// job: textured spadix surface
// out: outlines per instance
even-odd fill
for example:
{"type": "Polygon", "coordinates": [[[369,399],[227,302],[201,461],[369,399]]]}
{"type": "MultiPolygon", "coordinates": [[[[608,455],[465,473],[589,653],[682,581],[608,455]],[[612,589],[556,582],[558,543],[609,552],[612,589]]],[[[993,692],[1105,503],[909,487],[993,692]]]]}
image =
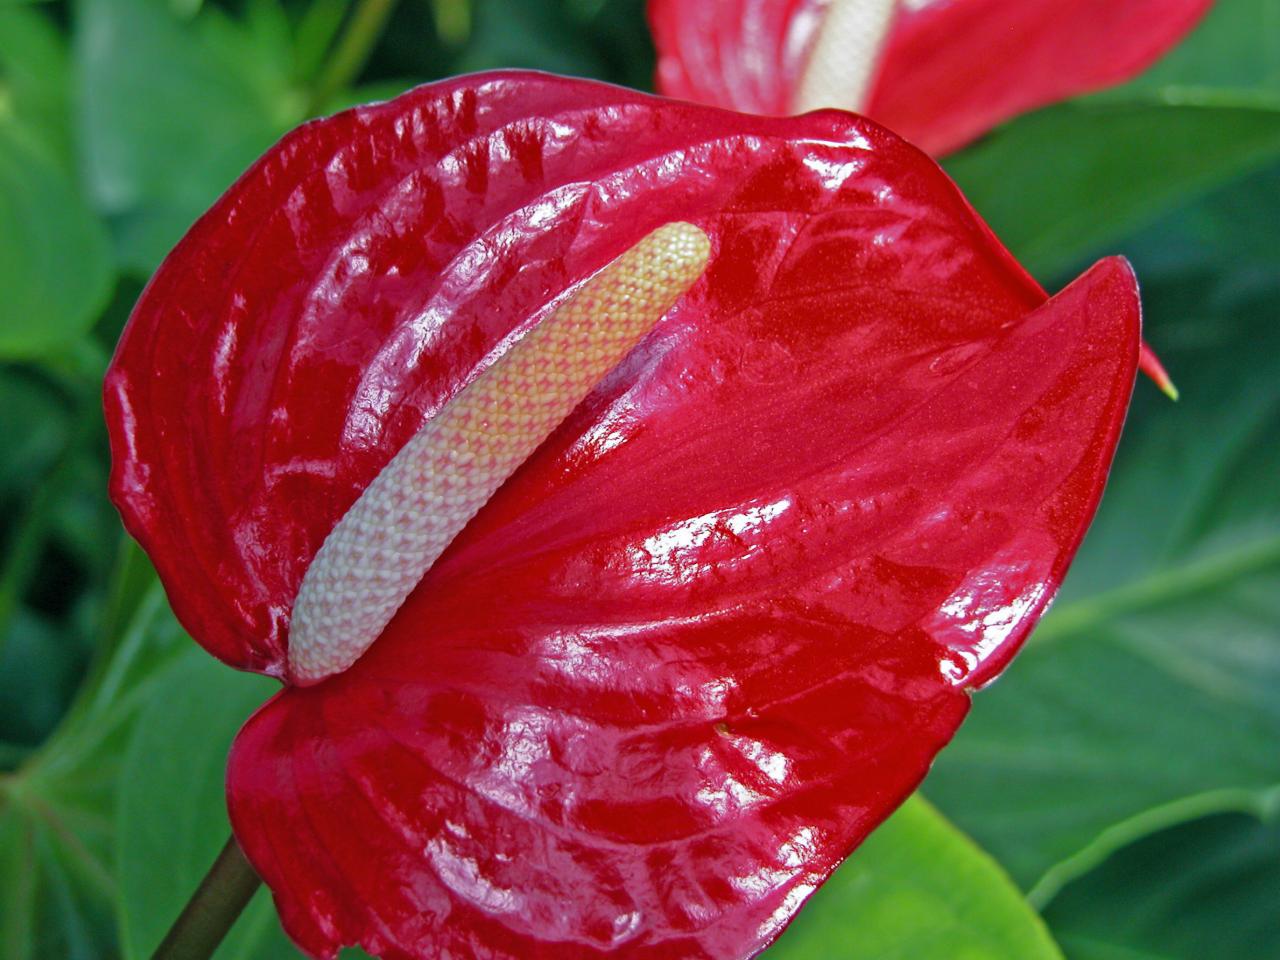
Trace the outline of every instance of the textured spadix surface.
{"type": "MultiPolygon", "coordinates": [[[[998,123],[1026,110],[1123,81],[1139,72],[1184,35],[1212,5],[1213,0],[902,0],[866,99],[855,89],[823,105],[860,110],[935,155],[957,148],[998,123]]],[[[668,95],[750,112],[785,115],[815,106],[811,96],[802,96],[810,63],[830,9],[844,5],[877,6],[882,0],[718,0],[696,4],[680,0],[650,0],[649,17],[659,52],[658,85],[668,95]]]]}
{"type": "Polygon", "coordinates": [[[805,64],[791,98],[791,108],[788,112],[801,113],[816,109],[835,107],[859,112],[865,107],[898,5],[896,0],[831,0],[821,15],[821,24],[809,46],[805,64]]]}
{"type": "Polygon", "coordinates": [[[314,683],[349,667],[371,645],[420,579],[485,502],[689,288],[706,266],[710,246],[705,233],[689,223],[672,223],[659,228],[592,277],[445,406],[378,474],[330,533],[307,570],[293,608],[289,649],[289,676],[297,683],[314,683]]]}
{"type": "Polygon", "coordinates": [[[1098,501],[1132,386],[1140,332],[1135,282],[1123,260],[1104,261],[1050,301],[1012,260],[930,159],[873,123],[835,111],[788,119],[747,117],[577,81],[508,72],[452,80],[299,129],[244,176],[168,258],[135,310],[107,380],[116,503],[157,564],[176,610],[198,641],[232,664],[285,677],[291,605],[319,543],[380,470],[445,404],[594,273],[664,222],[689,221],[711,240],[704,275],[492,498],[426,575],[379,638],[351,668],[312,687],[289,686],[248,721],[231,754],[227,792],[237,838],[272,889],[288,932],[317,957],[355,940],[385,957],[741,957],[771,941],[820,880],[914,787],[966,712],[968,689],[993,677],[1022,641],[1058,585],[1098,501]]]}

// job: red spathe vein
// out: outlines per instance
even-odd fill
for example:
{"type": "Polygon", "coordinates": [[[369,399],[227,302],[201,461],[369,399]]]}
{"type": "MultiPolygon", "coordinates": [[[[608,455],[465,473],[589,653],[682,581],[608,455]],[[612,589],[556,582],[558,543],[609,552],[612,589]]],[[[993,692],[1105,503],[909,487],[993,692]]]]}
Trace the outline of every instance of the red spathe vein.
{"type": "Polygon", "coordinates": [[[165,262],[135,312],[107,379],[116,503],[157,564],[178,614],[199,642],[231,664],[281,675],[296,587],[326,532],[401,445],[511,340],[593,272],[663,222],[690,220],[712,239],[711,265],[690,292],[498,492],[422,581],[380,638],[350,670],[309,689],[285,689],[246,725],[233,749],[227,791],[237,838],[274,891],[287,931],[317,957],[353,941],[387,957],[746,957],[773,939],[810,891],[913,788],[965,713],[967,688],[993,678],[1021,642],[1058,585],[1099,498],[1133,382],[1139,338],[1137,286],[1123,261],[1105,261],[1048,303],[932,161],[876,125],[835,111],[790,119],[749,118],[583,82],[510,72],[458,79],[300,129],[247,173],[165,262]]]}

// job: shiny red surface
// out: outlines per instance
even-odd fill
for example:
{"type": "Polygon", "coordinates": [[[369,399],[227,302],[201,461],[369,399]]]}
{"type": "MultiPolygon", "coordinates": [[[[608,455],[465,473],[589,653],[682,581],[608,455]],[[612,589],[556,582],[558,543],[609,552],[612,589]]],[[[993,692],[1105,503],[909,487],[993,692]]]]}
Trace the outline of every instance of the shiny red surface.
{"type": "Polygon", "coordinates": [[[156,563],[177,612],[197,640],[231,664],[282,676],[292,596],[324,534],[397,448],[517,332],[585,277],[662,222],[692,220],[713,239],[705,277],[515,475],[452,545],[369,652],[348,672],[309,689],[286,688],[247,723],[232,749],[227,792],[236,836],[273,891],[287,931],[316,957],[356,940],[382,957],[745,957],[770,942],[829,871],[913,789],[966,712],[968,689],[995,677],[1055,592],[1099,499],[1133,383],[1141,320],[1134,277],[1123,260],[1106,260],[1048,302],[928,157],[870,122],[834,111],[784,119],[740,116],[581,81],[502,72],[449,81],[299,129],[248,172],[173,251],[138,304],[107,378],[115,502],[156,563]]]}
{"type": "MultiPolygon", "coordinates": [[[[1123,81],[1141,71],[1196,24],[1214,0],[934,0],[921,8],[902,7],[882,58],[865,113],[936,156],[951,151],[1017,113],[1123,81]]],[[[658,86],[668,95],[760,114],[789,114],[826,0],[650,0],[649,17],[659,51],[658,86]]]]}

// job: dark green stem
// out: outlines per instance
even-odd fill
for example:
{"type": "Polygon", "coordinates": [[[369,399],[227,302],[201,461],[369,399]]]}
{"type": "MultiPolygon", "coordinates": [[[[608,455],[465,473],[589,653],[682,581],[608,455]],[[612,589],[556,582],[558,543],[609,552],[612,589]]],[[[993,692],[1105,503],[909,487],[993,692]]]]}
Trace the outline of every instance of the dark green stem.
{"type": "Polygon", "coordinates": [[[317,79],[312,89],[307,110],[309,116],[323,111],[334,96],[351,84],[363,69],[395,5],[396,0],[360,0],[326,67],[317,79]]]}
{"type": "Polygon", "coordinates": [[[231,837],[162,942],[153,955],[152,960],[209,960],[256,891],[261,881],[243,854],[235,838],[231,837]]]}

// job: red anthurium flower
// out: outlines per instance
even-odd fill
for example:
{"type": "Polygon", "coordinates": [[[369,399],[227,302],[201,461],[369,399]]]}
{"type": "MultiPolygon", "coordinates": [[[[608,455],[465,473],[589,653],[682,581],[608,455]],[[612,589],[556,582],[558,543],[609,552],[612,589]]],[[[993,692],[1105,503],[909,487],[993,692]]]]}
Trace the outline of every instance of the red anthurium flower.
{"type": "Polygon", "coordinates": [[[650,0],[649,17],[659,52],[658,86],[669,95],[755,113],[786,114],[834,106],[866,114],[935,155],[947,153],[1014,115],[1065,98],[1112,85],[1134,76],[1182,37],[1212,5],[1213,0],[706,0],[650,0]]]}
{"type": "Polygon", "coordinates": [[[744,957],[767,945],[840,860],[913,789],[967,711],[968,691],[998,674],[1052,597],[1096,507],[1135,378],[1140,322],[1135,280],[1123,260],[1105,260],[1051,300],[1011,258],[932,160],[876,124],[835,110],[796,118],[751,117],[548,75],[496,73],[447,81],[300,128],[270,152],[196,225],[157,273],[131,319],[106,382],[116,502],[159,568],[177,613],[199,642],[231,665],[280,676],[286,687],[245,725],[232,749],[227,790],[236,838],[274,893],[286,930],[315,957],[356,941],[383,957],[744,957]],[[411,554],[430,539],[414,519],[462,502],[570,368],[598,354],[556,339],[597,314],[609,322],[647,314],[639,343],[565,418],[505,482],[418,582],[391,621],[362,619],[385,582],[367,570],[408,527],[411,554]]]}

